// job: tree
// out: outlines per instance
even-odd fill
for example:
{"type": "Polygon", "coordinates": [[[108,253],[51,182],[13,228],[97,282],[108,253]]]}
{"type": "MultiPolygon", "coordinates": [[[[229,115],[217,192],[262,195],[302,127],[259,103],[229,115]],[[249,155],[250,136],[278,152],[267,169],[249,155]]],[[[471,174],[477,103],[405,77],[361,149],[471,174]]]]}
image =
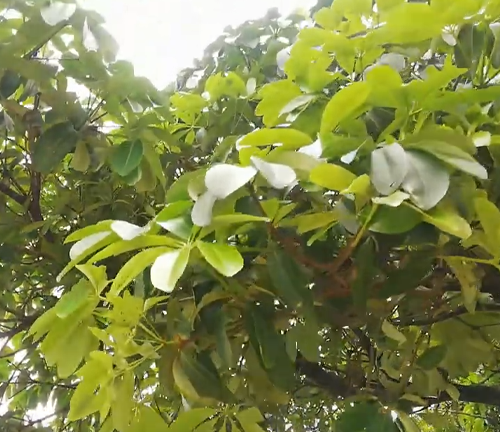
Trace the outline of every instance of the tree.
{"type": "Polygon", "coordinates": [[[0,0],[1,116],[0,246],[1,310],[0,387],[5,409],[0,421],[1,431],[28,431],[42,426],[53,431],[340,431],[496,431],[500,424],[499,350],[500,330],[500,231],[499,140],[500,4],[494,0],[408,2],[398,0],[340,0],[318,3],[311,20],[300,13],[284,18],[272,10],[264,18],[228,29],[193,67],[180,73],[175,89],[157,90],[147,79],[135,76],[132,64],[115,59],[117,44],[102,26],[102,18],[70,1],[61,2],[0,0]],[[39,406],[46,407],[47,419],[30,415],[39,406]]]}

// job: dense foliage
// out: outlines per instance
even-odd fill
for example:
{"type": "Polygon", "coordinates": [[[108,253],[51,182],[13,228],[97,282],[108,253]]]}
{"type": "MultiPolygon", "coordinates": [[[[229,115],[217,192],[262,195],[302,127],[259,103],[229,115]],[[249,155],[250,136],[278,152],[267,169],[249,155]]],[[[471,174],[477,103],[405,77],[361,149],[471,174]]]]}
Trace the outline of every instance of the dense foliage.
{"type": "Polygon", "coordinates": [[[69,1],[0,0],[0,127],[3,139],[0,149],[0,339],[1,431],[138,431],[351,431],[497,431],[500,427],[500,84],[500,2],[493,0],[432,0],[428,3],[399,0],[322,0],[310,13],[281,17],[273,10],[262,19],[231,28],[207,48],[204,57],[179,75],[175,89],[158,90],[146,79],[135,76],[132,64],[116,59],[117,44],[105,30],[100,16],[69,1]]]}

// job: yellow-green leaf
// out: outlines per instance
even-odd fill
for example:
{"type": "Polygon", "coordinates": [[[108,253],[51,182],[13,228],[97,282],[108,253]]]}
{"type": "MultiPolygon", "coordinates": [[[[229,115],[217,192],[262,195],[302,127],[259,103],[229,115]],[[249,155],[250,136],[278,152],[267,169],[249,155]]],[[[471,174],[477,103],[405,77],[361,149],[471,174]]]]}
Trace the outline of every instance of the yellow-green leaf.
{"type": "Polygon", "coordinates": [[[238,273],[242,269],[244,264],[243,259],[237,248],[231,245],[216,243],[209,243],[200,241],[197,244],[198,249],[208,263],[224,276],[231,277],[238,273]]]}
{"type": "Polygon", "coordinates": [[[299,148],[311,144],[313,141],[310,136],[301,131],[289,128],[276,128],[272,129],[258,129],[248,134],[239,141],[238,145],[242,147],[245,146],[264,146],[280,144],[288,148],[299,148]]]}
{"type": "Polygon", "coordinates": [[[370,93],[370,85],[365,82],[356,82],[338,91],[330,100],[325,108],[322,116],[320,132],[323,134],[334,131],[337,126],[344,120],[350,117],[359,111],[366,101],[370,93]]]}
{"type": "Polygon", "coordinates": [[[310,173],[310,181],[320,186],[327,188],[327,189],[341,191],[348,188],[356,178],[354,174],[342,167],[337,165],[325,163],[317,166],[310,173]]]}
{"type": "Polygon", "coordinates": [[[113,281],[110,290],[110,294],[116,296],[140,274],[144,271],[144,269],[154,263],[157,258],[164,254],[172,251],[172,249],[167,247],[157,247],[142,251],[130,259],[120,270],[113,281]]]}

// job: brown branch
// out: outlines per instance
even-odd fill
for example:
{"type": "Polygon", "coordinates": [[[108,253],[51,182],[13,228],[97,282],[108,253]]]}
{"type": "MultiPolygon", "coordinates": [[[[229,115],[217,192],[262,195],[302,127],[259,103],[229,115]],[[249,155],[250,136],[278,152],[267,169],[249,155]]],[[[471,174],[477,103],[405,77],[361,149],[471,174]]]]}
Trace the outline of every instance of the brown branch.
{"type": "MultiPolygon", "coordinates": [[[[348,385],[347,380],[341,377],[334,372],[326,370],[318,363],[309,362],[299,355],[296,362],[296,369],[298,373],[305,376],[307,380],[319,388],[322,389],[335,399],[344,399],[352,395],[353,389],[348,385]]],[[[460,393],[459,401],[464,402],[481,404],[500,407],[500,388],[496,386],[453,384],[460,393]]],[[[428,402],[429,406],[453,400],[447,392],[442,392],[436,396],[423,397],[424,400],[428,402]]],[[[374,390],[375,394],[383,398],[387,391],[380,383],[374,390]]]]}
{"type": "Polygon", "coordinates": [[[23,207],[25,203],[27,199],[28,198],[16,192],[11,189],[5,184],[0,182],[0,192],[7,196],[17,203],[23,207]]]}
{"type": "MultiPolygon", "coordinates": [[[[417,326],[427,326],[453,318],[470,313],[463,305],[454,310],[446,312],[441,313],[435,316],[431,316],[420,318],[416,317],[402,318],[401,319],[392,321],[393,324],[400,326],[408,326],[412,325],[417,326]]],[[[500,304],[494,303],[488,304],[478,305],[476,309],[479,313],[481,311],[490,312],[500,312],[500,304]]]]}

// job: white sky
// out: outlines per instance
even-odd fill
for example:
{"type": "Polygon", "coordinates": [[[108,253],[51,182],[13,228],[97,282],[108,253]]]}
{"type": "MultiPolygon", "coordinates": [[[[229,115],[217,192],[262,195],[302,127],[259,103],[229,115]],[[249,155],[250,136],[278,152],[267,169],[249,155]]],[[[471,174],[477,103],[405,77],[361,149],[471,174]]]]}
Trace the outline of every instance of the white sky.
{"type": "Polygon", "coordinates": [[[121,48],[119,56],[134,63],[136,74],[147,76],[156,86],[163,88],[175,79],[176,74],[185,67],[191,66],[193,59],[201,56],[205,47],[219,36],[227,25],[235,26],[249,19],[256,19],[262,17],[270,7],[278,7],[283,13],[288,13],[297,8],[311,7],[313,0],[81,0],[80,3],[86,8],[95,10],[101,14],[107,22],[106,27],[117,40],[121,48]]]}

